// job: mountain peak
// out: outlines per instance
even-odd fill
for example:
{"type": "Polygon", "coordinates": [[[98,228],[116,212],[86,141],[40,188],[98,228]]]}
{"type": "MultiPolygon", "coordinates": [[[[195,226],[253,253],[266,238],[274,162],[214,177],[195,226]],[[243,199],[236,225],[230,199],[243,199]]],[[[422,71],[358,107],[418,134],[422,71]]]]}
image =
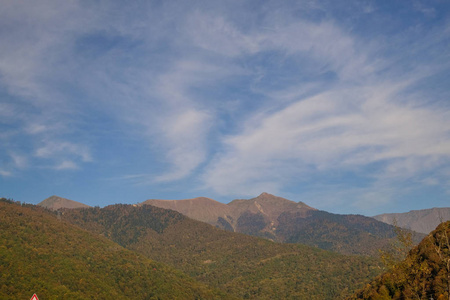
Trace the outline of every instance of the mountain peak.
{"type": "Polygon", "coordinates": [[[258,197],[267,196],[275,196],[266,192],[262,192],[258,197]]]}
{"type": "Polygon", "coordinates": [[[268,192],[264,192],[255,198],[249,200],[283,200],[292,201],[278,196],[276,196],[272,194],[266,193],[268,192]]]}
{"type": "Polygon", "coordinates": [[[68,209],[77,208],[87,208],[91,206],[76,201],[64,198],[54,195],[50,197],[37,204],[39,206],[41,206],[51,210],[57,210],[61,208],[70,208],[68,209]]]}
{"type": "Polygon", "coordinates": [[[264,192],[255,198],[249,200],[254,201],[262,201],[267,202],[274,205],[282,203],[282,202],[288,204],[288,206],[291,202],[292,204],[296,203],[296,205],[299,209],[301,207],[307,209],[316,210],[315,208],[311,207],[300,201],[297,203],[294,201],[265,192],[264,192]]]}

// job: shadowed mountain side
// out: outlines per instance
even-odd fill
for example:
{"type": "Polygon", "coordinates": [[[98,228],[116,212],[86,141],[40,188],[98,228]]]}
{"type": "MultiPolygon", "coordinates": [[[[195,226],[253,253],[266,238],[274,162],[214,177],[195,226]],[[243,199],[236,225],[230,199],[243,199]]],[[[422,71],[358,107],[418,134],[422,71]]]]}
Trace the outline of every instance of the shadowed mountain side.
{"type": "Polygon", "coordinates": [[[87,231],[66,222],[58,220],[56,215],[41,207],[30,205],[21,205],[5,199],[0,199],[0,299],[28,299],[35,293],[42,299],[207,299],[229,299],[230,295],[215,291],[170,267],[151,260],[135,252],[125,249],[109,239],[87,231]]]}
{"type": "Polygon", "coordinates": [[[82,203],[71,200],[57,196],[54,195],[50,197],[37,204],[39,206],[41,206],[51,210],[57,210],[63,208],[70,208],[68,209],[77,208],[87,208],[91,206],[82,203]]]}
{"type": "Polygon", "coordinates": [[[348,299],[392,299],[396,300],[405,299],[432,299],[443,300],[450,299],[450,238],[450,221],[441,224],[432,232],[417,246],[411,250],[405,260],[399,263],[386,273],[378,277],[364,288],[348,299]]]}
{"type": "MultiPolygon", "coordinates": [[[[276,233],[278,237],[289,243],[301,243],[346,254],[360,254],[377,256],[379,249],[389,248],[396,237],[395,227],[361,215],[342,215],[334,214],[323,211],[309,211],[306,216],[288,212],[283,213],[279,218],[279,226],[276,233]]],[[[417,244],[425,235],[416,233],[414,235],[414,240],[417,244]]]]}
{"type": "Polygon", "coordinates": [[[177,212],[148,205],[137,206],[125,205],[113,205],[101,209],[97,208],[69,210],[64,211],[62,218],[86,229],[110,238],[123,246],[136,251],[150,258],[166,263],[183,271],[200,281],[241,298],[260,299],[341,299],[362,285],[380,271],[376,261],[368,257],[346,256],[303,245],[274,243],[268,240],[222,230],[205,223],[190,219],[177,212]]]}
{"type": "Polygon", "coordinates": [[[433,230],[442,222],[450,220],[450,207],[444,208],[437,208],[418,210],[414,210],[409,212],[403,213],[395,213],[383,214],[372,217],[385,223],[393,225],[394,223],[398,226],[418,232],[426,234],[430,233],[433,230]]]}

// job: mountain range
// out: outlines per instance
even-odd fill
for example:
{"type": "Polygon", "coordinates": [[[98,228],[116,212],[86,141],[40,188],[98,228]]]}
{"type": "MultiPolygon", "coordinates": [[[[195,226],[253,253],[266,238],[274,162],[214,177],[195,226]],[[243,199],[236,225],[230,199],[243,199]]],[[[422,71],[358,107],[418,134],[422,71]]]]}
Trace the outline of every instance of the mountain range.
{"type": "MultiPolygon", "coordinates": [[[[378,254],[378,249],[388,247],[396,235],[394,227],[378,220],[360,215],[340,215],[318,210],[301,202],[296,202],[266,193],[263,193],[257,197],[250,199],[238,199],[225,204],[204,197],[182,200],[161,200],[151,199],[143,202],[138,205],[151,205],[177,211],[191,218],[231,231],[267,238],[278,242],[299,243],[315,246],[323,249],[336,251],[345,254],[359,254],[374,255],[378,254]]],[[[416,243],[425,236],[422,234],[416,234],[416,243]]]]}
{"type": "MultiPolygon", "coordinates": [[[[378,255],[378,249],[384,249],[390,247],[396,236],[395,227],[372,218],[359,215],[340,215],[318,210],[302,202],[296,202],[266,193],[263,193],[253,199],[236,199],[227,204],[221,203],[210,198],[202,197],[180,200],[166,200],[150,199],[136,205],[139,206],[150,205],[161,208],[174,210],[190,218],[210,224],[216,227],[230,231],[261,237],[278,242],[291,243],[299,243],[347,254],[378,255]]],[[[56,196],[51,196],[37,205],[56,210],[62,208],[88,208],[85,204],[56,196]]],[[[425,235],[417,233],[414,238],[417,244],[425,235]]]]}
{"type": "Polygon", "coordinates": [[[234,200],[227,204],[221,203],[209,198],[202,197],[184,200],[160,200],[150,199],[139,204],[142,205],[146,204],[168,209],[173,209],[191,218],[211,224],[218,227],[233,231],[275,238],[278,224],[278,217],[283,213],[287,211],[297,212],[304,214],[311,210],[315,209],[301,202],[297,203],[289,200],[266,193],[263,193],[257,197],[249,200],[243,199],[234,200]]]}
{"type": "MultiPolygon", "coordinates": [[[[371,223],[362,215],[343,215],[331,214],[324,211],[320,211],[302,202],[296,202],[266,193],[263,193],[257,197],[250,199],[237,199],[225,204],[209,198],[201,197],[179,200],[169,200],[149,199],[137,205],[149,204],[158,207],[175,210],[189,217],[230,231],[239,232],[260,236],[279,241],[290,241],[296,238],[286,235],[285,230],[279,228],[279,222],[288,219],[288,214],[295,215],[295,219],[323,219],[324,215],[334,218],[348,219],[350,218],[362,220],[366,223],[371,223]]],[[[403,213],[387,213],[374,216],[372,218],[384,223],[411,230],[423,234],[428,234],[442,222],[450,220],[450,207],[444,207],[410,211],[403,213]]],[[[91,206],[54,195],[36,204],[52,210],[57,210],[61,208],[86,208],[91,206]]],[[[419,238],[424,236],[419,234],[419,238]]]]}
{"type": "Polygon", "coordinates": [[[183,200],[151,200],[135,205],[116,204],[104,207],[90,207],[75,201],[53,196],[41,202],[38,206],[0,199],[0,269],[2,276],[0,287],[0,298],[23,298],[34,291],[47,298],[102,298],[106,295],[121,299],[343,299],[401,299],[406,296],[432,293],[440,299],[449,293],[445,289],[446,268],[439,259],[449,255],[448,234],[441,229],[432,233],[401,263],[376,278],[383,270],[379,256],[375,254],[379,249],[396,250],[394,235],[400,231],[407,236],[415,233],[370,218],[358,215],[339,215],[321,211],[304,204],[265,193],[250,200],[241,199],[225,204],[206,198],[198,198],[183,200]],[[410,280],[420,286],[420,290],[408,284],[410,280]]]}

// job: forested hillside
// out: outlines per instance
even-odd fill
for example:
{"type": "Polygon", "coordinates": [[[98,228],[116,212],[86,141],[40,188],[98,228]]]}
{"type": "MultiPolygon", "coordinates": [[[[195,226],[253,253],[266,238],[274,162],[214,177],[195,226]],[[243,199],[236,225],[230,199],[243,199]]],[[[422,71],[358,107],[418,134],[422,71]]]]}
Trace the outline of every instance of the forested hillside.
{"type": "Polygon", "coordinates": [[[96,233],[110,238],[123,246],[136,251],[152,259],[166,263],[213,287],[241,298],[262,299],[343,299],[379,273],[380,269],[376,261],[367,257],[342,255],[303,245],[274,243],[268,240],[222,230],[205,223],[193,220],[173,211],[146,205],[141,206],[123,205],[114,205],[103,208],[73,209],[64,211],[62,219],[96,233]]]}
{"type": "Polygon", "coordinates": [[[393,266],[391,270],[377,278],[363,289],[348,299],[429,299],[446,300],[450,299],[450,221],[438,225],[436,230],[432,232],[417,246],[411,250],[405,260],[400,263],[393,266]]]}
{"type": "Polygon", "coordinates": [[[29,299],[35,293],[42,299],[193,299],[230,299],[231,296],[213,290],[174,269],[151,260],[141,255],[126,249],[108,239],[84,230],[66,222],[58,220],[56,215],[42,208],[31,205],[21,205],[1,198],[0,203],[0,299],[29,299]]]}

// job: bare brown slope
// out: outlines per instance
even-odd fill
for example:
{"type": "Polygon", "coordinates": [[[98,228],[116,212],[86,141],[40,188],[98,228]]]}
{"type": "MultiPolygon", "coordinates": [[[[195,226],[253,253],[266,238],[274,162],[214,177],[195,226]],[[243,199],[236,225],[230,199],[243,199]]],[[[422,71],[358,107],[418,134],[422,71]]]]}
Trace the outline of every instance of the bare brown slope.
{"type": "Polygon", "coordinates": [[[280,215],[286,212],[293,212],[298,213],[299,216],[306,216],[307,212],[317,210],[301,202],[297,203],[293,201],[266,193],[262,193],[258,197],[246,200],[247,199],[240,199],[234,200],[228,204],[231,210],[230,214],[234,223],[232,225],[235,230],[236,231],[249,234],[264,236],[269,238],[276,239],[276,231],[279,223],[278,219],[280,215]]]}
{"type": "Polygon", "coordinates": [[[79,202],[53,195],[53,196],[50,197],[44,200],[38,204],[36,205],[43,207],[53,210],[57,210],[63,208],[67,208],[71,209],[76,208],[87,208],[91,206],[79,202]]]}
{"type": "Polygon", "coordinates": [[[301,214],[306,214],[306,212],[315,209],[301,202],[297,203],[293,201],[266,193],[263,193],[257,197],[250,199],[238,199],[233,201],[228,204],[224,204],[209,198],[201,197],[191,199],[179,200],[163,200],[149,199],[139,205],[147,204],[162,208],[175,210],[193,219],[205,222],[228,230],[253,234],[255,230],[263,232],[263,237],[265,233],[269,233],[268,237],[274,238],[272,235],[278,223],[278,218],[284,211],[297,212],[301,214]]]}
{"type": "Polygon", "coordinates": [[[296,203],[296,202],[280,197],[269,194],[264,192],[255,198],[249,199],[237,199],[232,201],[228,205],[231,209],[231,213],[233,217],[237,218],[245,212],[249,212],[255,214],[261,214],[268,217],[272,221],[276,223],[278,218],[282,213],[287,212],[296,212],[305,213],[311,210],[317,210],[301,202],[296,203]]]}
{"type": "Polygon", "coordinates": [[[225,218],[229,213],[229,208],[227,205],[206,197],[196,197],[198,198],[179,200],[161,200],[153,199],[147,200],[139,204],[142,205],[146,204],[162,208],[174,210],[187,216],[193,219],[212,224],[215,226],[219,217],[225,218]]]}

